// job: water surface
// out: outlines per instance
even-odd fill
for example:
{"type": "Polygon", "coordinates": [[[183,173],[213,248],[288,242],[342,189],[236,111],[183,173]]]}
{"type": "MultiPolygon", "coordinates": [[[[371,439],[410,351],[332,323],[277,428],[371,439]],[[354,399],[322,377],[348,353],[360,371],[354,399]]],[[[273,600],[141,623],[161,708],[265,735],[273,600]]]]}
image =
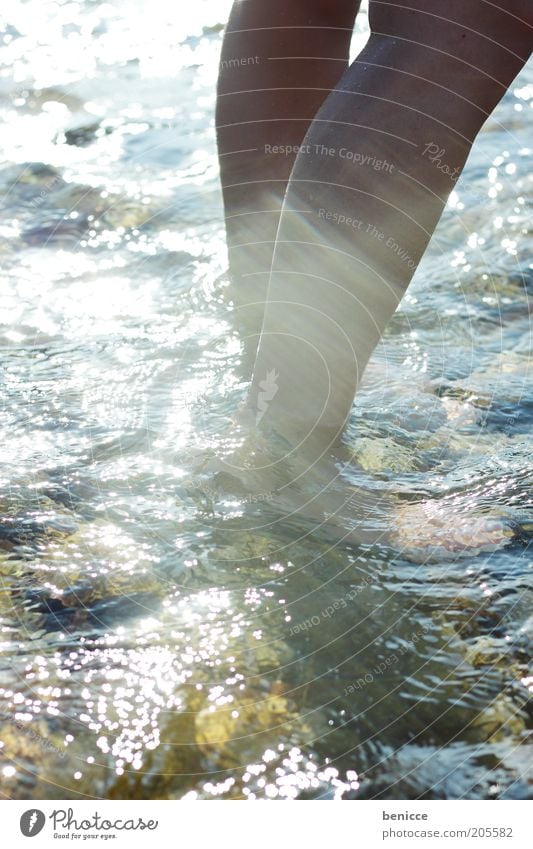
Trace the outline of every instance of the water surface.
{"type": "MultiPolygon", "coordinates": [[[[532,72],[526,68],[485,126],[411,287],[368,369],[345,439],[355,458],[346,480],[399,501],[430,499],[452,514],[505,515],[515,532],[496,551],[411,559],[401,550],[333,541],[304,519],[279,521],[267,499],[224,498],[198,474],[199,459],[226,443],[228,421],[244,393],[240,338],[215,281],[226,263],[213,125],[214,89],[226,2],[198,0],[183,15],[161,0],[119,2],[6,1],[0,17],[0,108],[2,115],[0,344],[2,351],[0,426],[0,623],[0,772],[5,796],[15,798],[525,798],[531,791],[528,697],[533,683],[527,664],[532,624],[527,518],[532,400],[529,367],[532,234],[529,215],[532,72]]],[[[365,39],[361,22],[355,44],[365,39]]]]}

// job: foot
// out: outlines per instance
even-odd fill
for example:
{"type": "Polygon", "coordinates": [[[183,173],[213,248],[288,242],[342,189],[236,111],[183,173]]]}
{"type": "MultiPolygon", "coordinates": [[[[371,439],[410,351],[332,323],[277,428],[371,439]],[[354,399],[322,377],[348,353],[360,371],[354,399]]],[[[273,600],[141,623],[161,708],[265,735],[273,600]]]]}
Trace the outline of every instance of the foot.
{"type": "Polygon", "coordinates": [[[508,544],[515,534],[512,523],[503,516],[473,515],[462,498],[414,503],[399,503],[385,490],[357,488],[346,479],[346,470],[353,474],[357,467],[347,448],[338,440],[321,435],[312,445],[301,446],[273,432],[258,428],[251,413],[241,412],[232,429],[220,443],[216,456],[209,459],[202,468],[199,488],[209,495],[216,513],[223,516],[248,515],[256,528],[258,514],[263,525],[300,521],[306,534],[318,532],[329,540],[355,545],[380,543],[413,562],[431,561],[495,550],[508,544]]]}
{"type": "Polygon", "coordinates": [[[307,533],[320,532],[337,541],[344,540],[354,543],[374,542],[383,537],[384,498],[379,492],[365,491],[352,485],[346,479],[345,468],[355,469],[355,465],[347,448],[338,441],[317,439],[311,447],[308,440],[304,446],[263,428],[256,427],[253,416],[241,412],[232,429],[218,444],[216,454],[205,462],[194,486],[208,494],[217,515],[248,515],[256,525],[258,513],[272,524],[301,521],[307,533]]]}

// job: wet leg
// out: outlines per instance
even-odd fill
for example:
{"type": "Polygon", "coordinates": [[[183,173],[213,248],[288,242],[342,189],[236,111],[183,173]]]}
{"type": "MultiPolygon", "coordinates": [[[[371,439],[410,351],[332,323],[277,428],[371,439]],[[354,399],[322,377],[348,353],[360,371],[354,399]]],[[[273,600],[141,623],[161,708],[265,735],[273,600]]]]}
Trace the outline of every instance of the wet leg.
{"type": "Polygon", "coordinates": [[[349,50],[353,27],[360,0],[239,0],[234,4],[224,37],[217,90],[216,123],[230,267],[230,297],[240,308],[241,316],[255,337],[250,340],[251,369],[263,316],[263,307],[282,202],[296,155],[311,122],[323,101],[348,67],[349,50]],[[243,305],[259,302],[255,309],[243,305]]]}
{"type": "Polygon", "coordinates": [[[304,151],[297,155],[282,210],[269,283],[263,328],[248,403],[256,418],[308,451],[310,462],[343,428],[365,366],[407,287],[439,219],[448,196],[461,171],[477,133],[529,56],[531,44],[531,7],[524,1],[451,0],[444,6],[437,0],[413,0],[407,5],[374,1],[370,3],[371,36],[366,46],[325,101],[303,140],[304,151]]]}

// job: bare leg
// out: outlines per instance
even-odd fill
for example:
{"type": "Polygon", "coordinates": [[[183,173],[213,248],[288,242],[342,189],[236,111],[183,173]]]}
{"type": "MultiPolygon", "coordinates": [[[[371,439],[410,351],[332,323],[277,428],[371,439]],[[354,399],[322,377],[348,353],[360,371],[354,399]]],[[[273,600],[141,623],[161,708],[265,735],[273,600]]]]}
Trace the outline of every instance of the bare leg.
{"type": "MultiPolygon", "coordinates": [[[[289,444],[286,454],[245,450],[223,462],[249,492],[273,490],[280,508],[317,519],[361,517],[349,539],[383,538],[367,527],[363,512],[384,517],[383,531],[404,545],[412,535],[412,521],[420,538],[421,513],[402,515],[396,526],[369,503],[368,495],[337,487],[338,468],[327,449],[342,430],[367,361],[407,287],[480,128],[530,54],[531,31],[525,0],[511,0],[498,9],[503,0],[449,0],[444,15],[437,0],[410,0],[409,7],[373,0],[371,7],[371,35],[369,43],[326,100],[304,138],[292,172],[280,218],[261,339],[248,400],[251,421],[285,436],[289,444]]],[[[461,550],[463,540],[444,528],[441,515],[427,517],[427,540],[433,540],[437,525],[446,550],[461,550]]],[[[505,543],[506,531],[484,525],[475,529],[478,545],[505,543]]]]}
{"type": "Polygon", "coordinates": [[[238,305],[259,301],[257,308],[242,310],[257,338],[251,341],[252,363],[263,318],[263,308],[281,207],[287,183],[296,155],[311,121],[325,98],[348,67],[349,47],[359,0],[238,0],[234,4],[224,38],[218,84],[216,115],[217,134],[232,284],[231,296],[238,305]]]}
{"type": "Polygon", "coordinates": [[[280,220],[262,332],[248,403],[254,416],[294,443],[303,443],[310,463],[343,428],[366,363],[407,287],[437,223],[448,196],[464,164],[476,134],[529,56],[531,41],[531,8],[525,0],[450,0],[444,5],[436,0],[410,0],[408,6],[375,0],[370,5],[371,36],[367,45],[326,100],[307,133],[292,172],[280,220]]]}

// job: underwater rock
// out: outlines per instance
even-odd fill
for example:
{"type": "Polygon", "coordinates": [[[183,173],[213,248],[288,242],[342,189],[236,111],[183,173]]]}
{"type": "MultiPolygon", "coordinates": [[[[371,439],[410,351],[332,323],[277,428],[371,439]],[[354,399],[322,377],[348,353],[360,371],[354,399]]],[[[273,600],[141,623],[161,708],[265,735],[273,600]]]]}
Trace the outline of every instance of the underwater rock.
{"type": "Polygon", "coordinates": [[[58,169],[48,164],[40,162],[27,162],[19,165],[15,165],[5,168],[0,171],[0,178],[2,182],[14,188],[15,190],[31,186],[37,187],[59,185],[66,185],[58,169]]]}
{"type": "Polygon", "coordinates": [[[461,515],[432,500],[413,504],[398,504],[393,519],[395,545],[401,546],[403,555],[416,562],[455,558],[462,555],[472,555],[485,551],[493,551],[508,544],[515,535],[515,531],[511,524],[503,519],[476,515],[461,515]]]}
{"type": "Polygon", "coordinates": [[[3,775],[2,781],[4,794],[7,793],[11,799],[24,799],[32,795],[35,791],[39,773],[45,773],[54,768],[55,764],[64,757],[64,748],[61,744],[60,736],[52,733],[46,721],[33,716],[30,722],[17,719],[16,714],[6,719],[0,719],[0,771],[3,775]],[[6,769],[14,769],[14,776],[7,777],[6,769]]]}
{"type": "MultiPolygon", "coordinates": [[[[41,212],[39,223],[28,227],[22,232],[22,240],[31,245],[45,245],[63,242],[67,244],[84,236],[92,238],[102,230],[120,228],[129,229],[141,227],[148,221],[153,221],[155,213],[153,206],[118,194],[108,193],[100,188],[74,183],[66,183],[55,170],[38,164],[31,164],[27,173],[22,169],[18,175],[12,175],[25,187],[25,193],[21,198],[27,207],[41,212]],[[28,193],[28,185],[33,190],[28,193]]],[[[19,196],[23,190],[19,188],[19,196]]]]}
{"type": "Polygon", "coordinates": [[[26,112],[37,114],[42,111],[43,106],[47,103],[53,102],[63,104],[72,113],[78,112],[84,108],[84,100],[74,94],[65,91],[55,86],[46,86],[42,88],[28,88],[26,94],[22,108],[26,112]]]}
{"type": "Polygon", "coordinates": [[[80,603],[88,604],[123,595],[128,596],[140,593],[159,594],[164,588],[164,584],[159,578],[148,548],[140,545],[122,529],[107,521],[101,519],[91,522],[82,523],[67,535],[50,539],[47,545],[40,550],[37,566],[44,568],[62,598],[74,595],[80,603]]]}
{"type": "Polygon", "coordinates": [[[275,553],[277,546],[273,540],[256,533],[251,533],[245,530],[240,531],[236,530],[234,536],[235,538],[231,545],[222,545],[217,547],[216,556],[216,563],[227,561],[227,562],[242,563],[242,565],[254,565],[250,561],[258,560],[268,561],[271,556],[275,553]]]}
{"type": "Polygon", "coordinates": [[[474,722],[475,726],[483,731],[487,741],[497,743],[513,738],[520,738],[526,729],[525,716],[520,708],[509,695],[502,693],[483,710],[479,713],[474,722]]]}
{"type": "Polygon", "coordinates": [[[195,726],[195,737],[197,745],[204,754],[209,756],[210,761],[224,768],[240,765],[251,759],[257,759],[258,752],[268,747],[277,748],[280,742],[285,743],[308,740],[311,736],[311,729],[296,712],[294,704],[284,697],[273,693],[267,695],[249,690],[247,694],[233,700],[229,706],[210,705],[202,710],[196,715],[195,726]]]}
{"type": "Polygon", "coordinates": [[[22,486],[13,487],[9,496],[0,496],[0,549],[8,551],[19,546],[23,546],[35,549],[47,541],[62,539],[75,531],[77,527],[77,521],[73,514],[64,510],[58,510],[58,505],[46,495],[33,488],[22,486]]]}
{"type": "Polygon", "coordinates": [[[465,660],[474,666],[480,666],[485,664],[493,666],[496,664],[508,664],[510,652],[509,645],[504,639],[491,637],[486,635],[482,635],[471,640],[466,646],[464,654],[465,660]]]}
{"type": "Polygon", "coordinates": [[[82,220],[78,222],[72,221],[66,221],[61,218],[53,221],[47,224],[42,224],[28,229],[23,232],[22,237],[23,241],[30,246],[47,246],[52,243],[55,247],[61,245],[67,247],[74,243],[78,243],[80,238],[86,231],[86,222],[82,220]]]}
{"type": "Polygon", "coordinates": [[[493,356],[490,364],[474,369],[467,378],[453,381],[435,381],[435,390],[438,396],[452,398],[458,401],[467,402],[481,408],[489,408],[497,398],[498,403],[520,403],[529,387],[531,366],[529,356],[509,351],[493,356]]]}
{"type": "MultiPolygon", "coordinates": [[[[101,125],[100,121],[95,121],[88,123],[65,130],[63,134],[66,144],[81,147],[85,147],[89,145],[95,140],[97,132],[101,125]]],[[[107,133],[111,132],[111,128],[107,128],[107,133]]]]}
{"type": "MultiPolygon", "coordinates": [[[[451,397],[446,396],[441,400],[446,411],[448,426],[452,424],[453,428],[476,424],[479,421],[480,415],[478,410],[472,405],[467,402],[451,397]]],[[[436,435],[440,432],[437,430],[436,435]]]]}
{"type": "Polygon", "coordinates": [[[525,268],[520,271],[511,273],[508,277],[508,284],[530,295],[533,295],[533,269],[529,268],[525,268]]]}
{"type": "Polygon", "coordinates": [[[406,472],[415,471],[418,467],[417,457],[414,452],[391,438],[371,438],[361,437],[356,441],[354,449],[354,460],[366,471],[376,472],[386,470],[397,472],[406,472]]]}
{"type": "Polygon", "coordinates": [[[75,592],[56,597],[41,589],[27,593],[27,599],[31,604],[31,613],[40,615],[38,625],[45,633],[66,632],[85,632],[97,633],[128,624],[133,619],[142,617],[152,613],[159,600],[155,594],[139,592],[129,592],[118,597],[111,597],[86,601],[75,592]]]}

